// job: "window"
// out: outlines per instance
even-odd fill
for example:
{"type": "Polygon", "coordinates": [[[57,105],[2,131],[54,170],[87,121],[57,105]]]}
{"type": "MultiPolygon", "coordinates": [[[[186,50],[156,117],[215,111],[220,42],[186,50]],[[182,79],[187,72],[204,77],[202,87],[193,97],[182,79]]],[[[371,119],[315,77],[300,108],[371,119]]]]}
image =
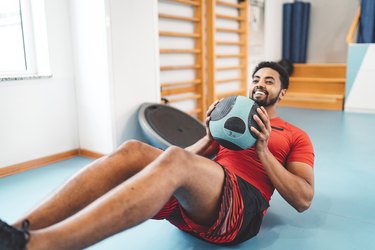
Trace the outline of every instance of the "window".
{"type": "Polygon", "coordinates": [[[11,80],[47,76],[50,74],[48,49],[46,28],[44,8],[44,0],[0,0],[0,76],[1,80],[11,80]]]}

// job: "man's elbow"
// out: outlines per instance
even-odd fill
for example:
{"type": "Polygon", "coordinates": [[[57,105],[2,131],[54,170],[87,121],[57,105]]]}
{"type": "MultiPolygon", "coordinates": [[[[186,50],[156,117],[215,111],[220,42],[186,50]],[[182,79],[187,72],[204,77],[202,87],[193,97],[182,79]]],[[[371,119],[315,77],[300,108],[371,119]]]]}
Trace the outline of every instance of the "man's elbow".
{"type": "Polygon", "coordinates": [[[301,203],[293,207],[300,213],[301,213],[309,209],[311,205],[312,201],[313,200],[309,200],[307,201],[299,202],[301,203]]]}
{"type": "Polygon", "coordinates": [[[299,198],[295,206],[293,207],[300,213],[301,213],[309,209],[312,203],[312,202],[314,195],[314,191],[312,187],[310,190],[309,188],[309,192],[307,192],[302,196],[299,198]]]}

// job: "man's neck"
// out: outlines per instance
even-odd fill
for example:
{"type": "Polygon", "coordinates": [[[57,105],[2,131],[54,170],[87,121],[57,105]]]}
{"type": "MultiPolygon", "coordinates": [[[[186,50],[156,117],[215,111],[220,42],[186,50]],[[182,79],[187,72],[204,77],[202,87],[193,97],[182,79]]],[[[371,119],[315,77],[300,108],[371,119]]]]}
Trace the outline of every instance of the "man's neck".
{"type": "Polygon", "coordinates": [[[276,105],[272,105],[272,106],[265,107],[266,110],[270,119],[273,118],[277,117],[278,116],[277,114],[276,105]]]}

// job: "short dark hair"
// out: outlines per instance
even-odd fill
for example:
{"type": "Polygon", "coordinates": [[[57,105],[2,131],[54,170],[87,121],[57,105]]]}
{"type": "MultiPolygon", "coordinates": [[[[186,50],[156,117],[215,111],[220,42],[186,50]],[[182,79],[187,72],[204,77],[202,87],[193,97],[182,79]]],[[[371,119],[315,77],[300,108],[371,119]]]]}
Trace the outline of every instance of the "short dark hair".
{"type": "Polygon", "coordinates": [[[259,70],[263,68],[270,68],[278,72],[279,74],[282,87],[282,89],[288,89],[289,83],[289,75],[287,71],[281,65],[276,62],[268,61],[262,61],[264,62],[260,62],[255,68],[253,72],[252,77],[254,77],[255,73],[259,70]]]}

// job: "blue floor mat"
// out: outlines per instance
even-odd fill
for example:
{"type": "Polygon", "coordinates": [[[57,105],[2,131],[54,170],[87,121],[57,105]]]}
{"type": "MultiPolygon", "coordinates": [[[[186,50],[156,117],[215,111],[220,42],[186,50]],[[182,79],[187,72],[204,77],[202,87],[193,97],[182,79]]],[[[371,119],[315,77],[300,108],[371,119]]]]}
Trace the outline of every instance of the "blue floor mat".
{"type": "MultiPolygon", "coordinates": [[[[375,115],[343,113],[345,112],[286,108],[280,108],[280,116],[308,132],[313,142],[316,156],[315,169],[315,195],[313,203],[310,209],[303,213],[298,213],[283,200],[276,191],[272,198],[271,204],[258,236],[240,245],[227,247],[213,245],[200,240],[180,231],[165,221],[156,221],[150,220],[131,229],[113,236],[89,248],[90,250],[121,249],[141,250],[146,249],[175,250],[190,249],[194,250],[207,249],[272,249],[277,250],[290,249],[300,250],[349,249],[372,249],[375,244],[375,218],[371,215],[375,210],[375,186],[373,182],[375,178],[375,149],[372,137],[372,130],[375,124],[375,115]]],[[[0,218],[7,221],[12,222],[31,208],[69,178],[73,174],[92,160],[80,157],[76,157],[68,160],[0,179],[0,218]]]]}

